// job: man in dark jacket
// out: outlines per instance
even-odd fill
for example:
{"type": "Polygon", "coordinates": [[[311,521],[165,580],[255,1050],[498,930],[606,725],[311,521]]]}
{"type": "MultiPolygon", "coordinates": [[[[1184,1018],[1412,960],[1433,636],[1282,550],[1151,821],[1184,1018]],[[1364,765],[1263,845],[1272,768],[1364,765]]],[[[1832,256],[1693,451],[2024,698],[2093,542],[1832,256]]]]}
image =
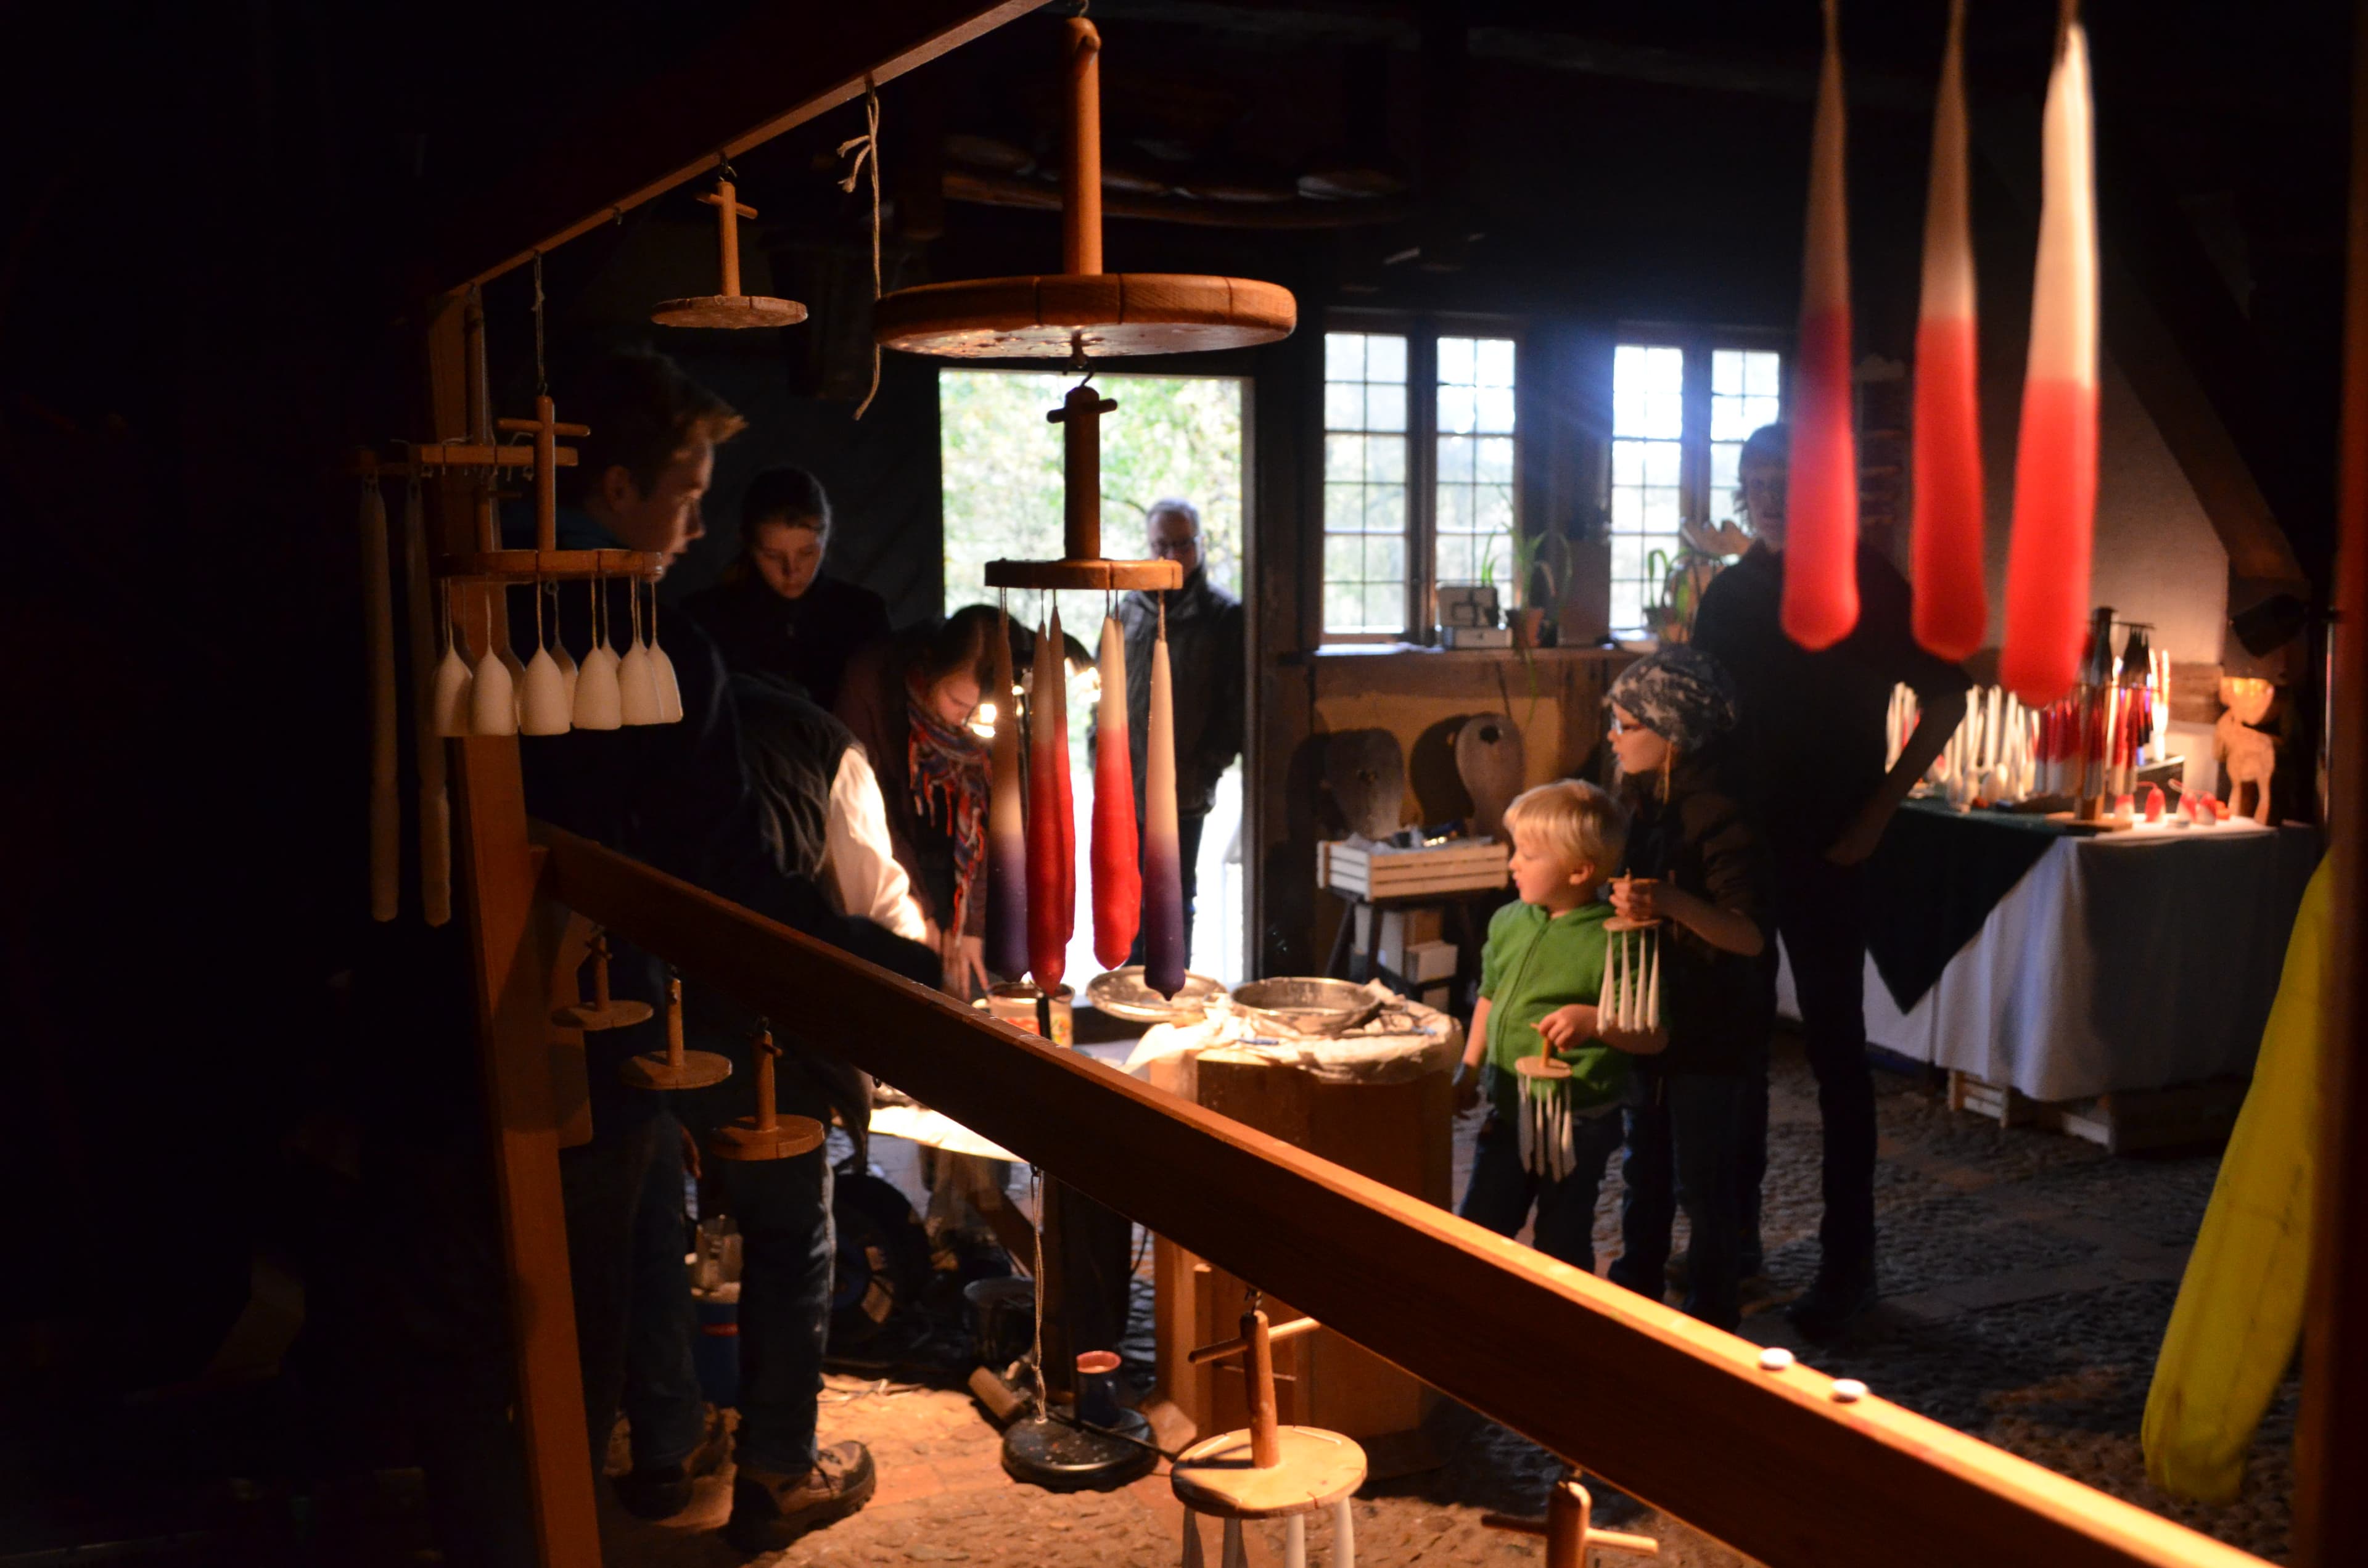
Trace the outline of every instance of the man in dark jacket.
{"type": "MultiPolygon", "coordinates": [[[[720,1460],[720,1427],[703,1421],[689,1360],[690,1310],[681,1257],[682,1129],[660,1096],[623,1087],[617,1072],[625,1056],[663,1047],[664,980],[658,961],[620,943],[611,971],[615,994],[651,1003],[662,1016],[641,1026],[586,1036],[593,1141],[561,1156],[580,1346],[596,1466],[620,1405],[632,1422],[634,1471],[620,1485],[620,1500],[644,1517],[664,1517],[688,1506],[693,1476],[720,1460]]],[[[715,645],[689,616],[660,617],[657,635],[677,674],[685,712],[681,722],[520,740],[529,812],[926,984],[939,967],[928,949],[838,915],[813,880],[784,874],[746,768],[736,708],[715,645]]],[[[745,1380],[730,1537],[746,1551],[768,1550],[862,1506],[876,1483],[870,1454],[853,1442],[817,1451],[814,1425],[829,1282],[829,1172],[819,1153],[751,1168],[759,1180],[734,1184],[746,1244],[740,1319],[750,1375],[745,1380]]],[[[558,527],[561,548],[627,548],[676,559],[703,530],[699,516],[716,444],[741,429],[739,415],[664,358],[643,353],[608,359],[561,389],[565,406],[590,426],[558,527]]],[[[557,632],[575,650],[591,645],[591,596],[603,593],[612,643],[633,623],[632,582],[562,587],[557,632]]],[[[782,1108],[828,1115],[828,1093],[803,1096],[789,1085],[828,1074],[791,1040],[782,1108]]],[[[511,621],[522,640],[532,638],[538,618],[514,605],[511,621]]]]}
{"type": "MultiPolygon", "coordinates": [[[[1185,573],[1181,588],[1163,596],[1138,591],[1128,594],[1116,612],[1124,636],[1130,744],[1138,823],[1143,819],[1152,654],[1160,626],[1160,600],[1164,596],[1171,679],[1186,949],[1190,955],[1201,839],[1219,780],[1243,748],[1246,697],[1246,624],[1240,601],[1207,579],[1200,513],[1191,502],[1171,497],[1156,502],[1146,513],[1147,554],[1175,560],[1185,573]]],[[[1132,961],[1143,961],[1140,937],[1132,961]]]]}

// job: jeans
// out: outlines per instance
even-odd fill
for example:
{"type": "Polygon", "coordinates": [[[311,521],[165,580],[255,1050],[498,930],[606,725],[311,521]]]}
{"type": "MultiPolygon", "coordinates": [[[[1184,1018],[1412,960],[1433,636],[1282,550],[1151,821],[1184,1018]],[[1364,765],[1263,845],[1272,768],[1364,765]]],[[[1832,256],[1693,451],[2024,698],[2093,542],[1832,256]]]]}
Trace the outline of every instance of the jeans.
{"type": "Polygon", "coordinates": [[[1570,1174],[1555,1182],[1531,1174],[1520,1162],[1518,1125],[1492,1108],[1479,1132],[1472,1175],[1459,1215],[1507,1237],[1517,1234],[1535,1202],[1537,1215],[1532,1244],[1540,1252],[1587,1271],[1593,1272],[1592,1233],[1597,1196],[1604,1168],[1622,1142],[1622,1119],[1616,1111],[1573,1119],[1576,1162],[1570,1174]]]}
{"type": "MultiPolygon", "coordinates": [[[[1611,1281],[1657,1301],[1662,1300],[1675,1211],[1682,1207],[1691,1231],[1685,1312],[1715,1326],[1732,1331],[1741,1320],[1738,1287],[1744,1237],[1739,1201],[1740,1137],[1752,1076],[1699,1074],[1667,1074],[1640,1070],[1633,1079],[1627,1117],[1627,1151],[1623,1165],[1622,1252],[1608,1271],[1611,1281]]],[[[1756,1075],[1764,1094],[1765,1071],[1756,1075]]]]}
{"type": "Polygon", "coordinates": [[[695,1326],[689,1289],[680,1122],[664,1111],[561,1154],[562,1180],[591,1457],[597,1475],[605,1466],[609,1441],[620,1408],[630,1419],[633,1462],[638,1469],[678,1463],[695,1451],[702,1435],[701,1403],[689,1347],[695,1326]]]}
{"type": "MultiPolygon", "coordinates": [[[[1779,845],[1773,881],[1777,929],[1793,975],[1804,1030],[1807,1056],[1816,1081],[1823,1133],[1821,1250],[1820,1276],[1843,1283],[1864,1276],[1873,1269],[1875,1235],[1873,1203],[1876,1128],[1873,1078],[1867,1058],[1862,992],[1866,952],[1864,884],[1861,868],[1835,866],[1817,851],[1779,845]]],[[[1747,1237],[1757,1237],[1758,1191],[1766,1165],[1767,1090],[1763,1074],[1747,1111],[1743,1178],[1748,1196],[1747,1237]]]]}

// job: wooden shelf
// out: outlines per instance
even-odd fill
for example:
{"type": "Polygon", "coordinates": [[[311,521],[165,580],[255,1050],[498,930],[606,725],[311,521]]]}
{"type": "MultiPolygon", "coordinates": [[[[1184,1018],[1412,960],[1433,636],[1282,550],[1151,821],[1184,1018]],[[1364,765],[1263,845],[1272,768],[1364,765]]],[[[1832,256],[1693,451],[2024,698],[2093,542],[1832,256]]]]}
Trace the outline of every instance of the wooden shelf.
{"type": "Polygon", "coordinates": [[[1097,559],[1079,559],[1051,562],[997,561],[987,562],[984,569],[985,586],[1005,588],[1106,590],[1171,590],[1180,588],[1184,578],[1179,563],[1167,560],[1121,561],[1097,559]]]}

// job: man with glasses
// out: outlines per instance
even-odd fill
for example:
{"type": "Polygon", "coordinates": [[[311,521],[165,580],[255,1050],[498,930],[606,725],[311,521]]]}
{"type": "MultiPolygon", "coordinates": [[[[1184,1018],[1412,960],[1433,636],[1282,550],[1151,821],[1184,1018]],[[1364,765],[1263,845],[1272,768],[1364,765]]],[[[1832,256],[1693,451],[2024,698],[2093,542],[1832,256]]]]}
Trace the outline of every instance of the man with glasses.
{"type": "MultiPolygon", "coordinates": [[[[1176,561],[1185,574],[1182,587],[1161,596],[1140,591],[1128,593],[1116,612],[1124,636],[1132,768],[1138,822],[1143,819],[1152,652],[1160,623],[1160,598],[1164,596],[1172,686],[1179,839],[1187,954],[1190,951],[1199,847],[1219,780],[1242,748],[1245,719],[1246,630],[1239,600],[1208,580],[1200,513],[1188,499],[1157,500],[1146,512],[1146,555],[1176,561]]],[[[1144,956],[1140,937],[1130,961],[1142,962],[1144,956]]]]}

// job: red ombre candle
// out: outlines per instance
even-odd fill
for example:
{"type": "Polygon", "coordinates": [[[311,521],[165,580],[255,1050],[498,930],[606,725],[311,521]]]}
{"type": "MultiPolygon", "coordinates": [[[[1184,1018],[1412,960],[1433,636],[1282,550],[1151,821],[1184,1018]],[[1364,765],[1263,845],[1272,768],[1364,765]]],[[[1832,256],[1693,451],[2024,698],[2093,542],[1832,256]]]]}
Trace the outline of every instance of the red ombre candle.
{"type": "Polygon", "coordinates": [[[1976,289],[1969,225],[1967,130],[1963,81],[1964,0],[1953,0],[1936,108],[1927,217],[1914,402],[1912,549],[1914,634],[1924,648],[1950,661],[1965,659],[1982,645],[1988,620],[1984,550],[1984,488],[1977,403],[1976,289]]]}
{"type": "Polygon", "coordinates": [[[1851,383],[1851,334],[1844,160],[1845,124],[1838,33],[1832,0],[1826,5],[1826,49],[1816,112],[1805,231],[1803,299],[1795,373],[1787,494],[1781,624],[1795,642],[1813,651],[1829,647],[1849,634],[1859,616],[1857,578],[1858,484],[1851,383]]]}
{"type": "Polygon", "coordinates": [[[2088,626],[2098,446],[2098,278],[2090,94],[2084,29],[2075,23],[2066,28],[2044,110],[2043,196],[2029,353],[2019,443],[2000,680],[2028,703],[2047,703],[2070,689],[2078,677],[2088,626]]]}
{"type": "Polygon", "coordinates": [[[1063,661],[1059,655],[1057,636],[1039,628],[1030,697],[1029,808],[1026,838],[1028,856],[1027,921],[1029,970],[1038,986],[1050,994],[1061,984],[1070,926],[1062,919],[1063,843],[1075,830],[1064,828],[1067,750],[1061,699],[1063,661]]]}
{"type": "Polygon", "coordinates": [[[1106,970],[1114,970],[1126,963],[1141,922],[1142,885],[1130,749],[1123,635],[1115,617],[1105,617],[1099,654],[1099,694],[1098,702],[1091,855],[1095,955],[1106,970]]]}
{"type": "Polygon", "coordinates": [[[1054,678],[1051,697],[1055,722],[1052,733],[1055,745],[1054,789],[1059,833],[1058,889],[1062,940],[1064,945],[1076,927],[1077,846],[1068,737],[1066,645],[1056,608],[1050,617],[1051,667],[1054,678]]]}
{"type": "Polygon", "coordinates": [[[1144,982],[1151,990],[1171,997],[1184,985],[1188,958],[1184,928],[1171,679],[1163,613],[1159,634],[1152,651],[1146,756],[1143,857],[1143,932],[1145,951],[1144,982]]]}
{"type": "Polygon", "coordinates": [[[991,971],[1008,980],[1028,971],[1029,964],[1025,782],[1020,756],[1020,719],[1013,685],[1008,615],[999,618],[993,653],[995,731],[991,747],[991,788],[988,824],[987,898],[985,959],[991,971]]]}

